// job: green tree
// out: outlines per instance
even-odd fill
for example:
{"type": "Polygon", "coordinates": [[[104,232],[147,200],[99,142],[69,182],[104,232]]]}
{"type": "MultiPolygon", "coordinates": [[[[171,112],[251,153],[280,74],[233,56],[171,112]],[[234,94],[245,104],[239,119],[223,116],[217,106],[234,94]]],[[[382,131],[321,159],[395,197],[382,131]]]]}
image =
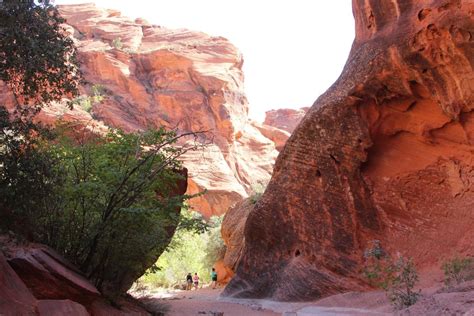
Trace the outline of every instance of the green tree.
{"type": "Polygon", "coordinates": [[[0,81],[4,82],[16,103],[10,114],[2,103],[0,107],[0,210],[3,220],[0,226],[21,228],[24,233],[30,235],[30,213],[43,207],[44,197],[49,195],[60,179],[53,168],[56,158],[39,149],[44,141],[51,138],[51,133],[45,128],[33,122],[33,118],[43,105],[52,101],[59,101],[65,95],[76,96],[81,79],[74,46],[61,25],[64,21],[59,15],[57,9],[47,1],[17,0],[2,0],[0,4],[0,81]]]}
{"type": "Polygon", "coordinates": [[[191,142],[181,146],[174,144],[181,138],[191,134],[178,135],[173,131],[157,130],[128,134],[118,130],[111,130],[104,138],[91,134],[84,128],[71,133],[70,128],[65,128],[58,141],[47,149],[59,160],[57,173],[62,175],[65,181],[56,189],[54,202],[49,199],[44,212],[35,212],[36,218],[38,240],[52,246],[78,265],[97,286],[107,292],[126,291],[131,283],[153,264],[168,244],[180,219],[180,210],[188,196],[181,195],[177,186],[185,184],[181,170],[183,170],[178,158],[187,151],[196,148],[191,142]]]}
{"type": "Polygon", "coordinates": [[[77,95],[81,77],[77,62],[76,53],[72,40],[67,36],[65,29],[60,25],[65,21],[60,17],[56,8],[47,1],[19,0],[2,0],[0,4],[0,80],[6,83],[10,90],[14,95],[18,107],[29,110],[33,109],[37,112],[43,105],[53,101],[59,101],[65,94],[73,97],[77,95]]]}
{"type": "Polygon", "coordinates": [[[56,188],[61,186],[62,181],[61,175],[55,166],[59,160],[50,153],[41,149],[45,143],[52,139],[54,135],[49,130],[35,124],[28,120],[23,120],[19,118],[13,119],[5,108],[0,107],[0,215],[2,219],[0,223],[0,229],[15,231],[31,239],[35,239],[36,214],[44,211],[49,203],[48,199],[54,197],[56,188]]]}

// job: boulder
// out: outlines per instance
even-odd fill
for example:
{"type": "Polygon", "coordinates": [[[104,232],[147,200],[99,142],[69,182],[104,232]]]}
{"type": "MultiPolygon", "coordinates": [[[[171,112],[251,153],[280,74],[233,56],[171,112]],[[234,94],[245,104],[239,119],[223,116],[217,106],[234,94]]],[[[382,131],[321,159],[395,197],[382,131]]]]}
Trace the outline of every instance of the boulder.
{"type": "Polygon", "coordinates": [[[46,316],[63,315],[149,315],[149,313],[130,298],[124,297],[117,298],[114,306],[72,265],[48,247],[40,244],[21,242],[0,234],[0,314],[8,316],[25,315],[42,315],[46,316]]]}
{"type": "Polygon", "coordinates": [[[21,279],[10,266],[7,262],[2,252],[0,250],[0,313],[7,316],[14,315],[36,315],[37,311],[36,307],[37,301],[26,286],[21,279]]]}
{"type": "Polygon", "coordinates": [[[48,247],[42,245],[32,244],[27,247],[19,247],[11,248],[7,251],[8,263],[20,277],[37,299],[52,299],[57,300],[70,299],[76,302],[85,303],[89,302],[100,297],[99,291],[74,267],[48,247]]]}
{"type": "Polygon", "coordinates": [[[88,316],[90,315],[87,311],[85,307],[78,303],[74,302],[70,300],[40,300],[38,304],[39,315],[58,316],[68,315],[81,316],[88,316]]]}

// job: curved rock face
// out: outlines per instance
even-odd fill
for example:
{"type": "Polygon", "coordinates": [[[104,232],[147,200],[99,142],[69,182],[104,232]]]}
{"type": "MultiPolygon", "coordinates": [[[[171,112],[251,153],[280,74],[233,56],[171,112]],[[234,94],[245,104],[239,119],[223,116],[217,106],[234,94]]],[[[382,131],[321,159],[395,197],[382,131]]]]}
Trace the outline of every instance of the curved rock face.
{"type": "Polygon", "coordinates": [[[140,307],[137,303],[126,298],[118,298],[114,306],[73,266],[53,250],[44,245],[29,243],[20,243],[4,235],[0,235],[0,298],[0,314],[5,315],[116,315],[150,315],[147,311],[140,307]]]}
{"type": "MultiPolygon", "coordinates": [[[[248,119],[248,104],[244,92],[242,66],[243,60],[239,51],[226,39],[186,30],[170,30],[160,26],[152,25],[141,19],[133,20],[121,16],[119,11],[97,9],[93,4],[58,6],[62,16],[68,20],[66,26],[78,48],[84,76],[88,83],[82,88],[83,98],[90,97],[70,111],[62,104],[54,104],[42,111],[42,121],[51,122],[59,118],[88,124],[96,128],[105,125],[133,131],[164,126],[176,129],[180,132],[207,131],[206,136],[198,139],[198,143],[213,143],[201,151],[190,152],[183,158],[185,167],[190,171],[189,195],[208,189],[207,194],[190,201],[196,209],[206,216],[225,213],[229,207],[247,196],[255,183],[268,181],[278,152],[274,142],[263,135],[248,119]],[[99,98],[90,98],[99,93],[99,98]]],[[[1,103],[10,103],[7,95],[0,95],[1,103]]]]}
{"type": "Polygon", "coordinates": [[[348,290],[360,290],[366,287],[360,273],[364,250],[371,240],[379,239],[388,251],[413,257],[419,269],[438,267],[441,261],[456,254],[474,254],[474,248],[474,110],[474,5],[473,1],[407,0],[353,0],[353,10],[356,21],[356,37],[345,69],[333,86],[317,100],[292,135],[277,160],[273,176],[263,196],[249,216],[245,228],[245,246],[235,276],[225,290],[225,295],[244,297],[269,297],[279,300],[306,300],[348,290]]]}
{"type": "Polygon", "coordinates": [[[225,215],[222,224],[221,232],[223,240],[226,246],[226,251],[223,259],[223,263],[227,270],[234,272],[237,266],[241,256],[244,243],[244,232],[245,224],[249,214],[253,208],[254,204],[249,197],[248,199],[243,200],[232,207],[225,215]]]}

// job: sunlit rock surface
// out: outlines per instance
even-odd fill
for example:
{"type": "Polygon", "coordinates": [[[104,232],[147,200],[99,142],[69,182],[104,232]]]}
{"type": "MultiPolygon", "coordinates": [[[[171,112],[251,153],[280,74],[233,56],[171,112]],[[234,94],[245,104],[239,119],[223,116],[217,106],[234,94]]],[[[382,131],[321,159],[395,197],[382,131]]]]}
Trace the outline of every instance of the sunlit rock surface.
{"type": "MultiPolygon", "coordinates": [[[[270,136],[282,132],[278,131],[264,133],[248,118],[248,104],[244,91],[242,67],[243,59],[239,51],[226,39],[184,29],[174,30],[151,24],[141,19],[132,20],[122,16],[118,11],[98,9],[92,4],[59,6],[61,14],[67,19],[66,29],[70,32],[78,49],[83,71],[87,84],[82,87],[83,101],[70,110],[63,104],[53,104],[41,112],[41,120],[51,124],[60,119],[86,125],[93,129],[104,130],[106,126],[118,127],[128,132],[163,126],[176,129],[180,132],[206,131],[206,136],[197,138],[199,144],[212,143],[202,151],[189,152],[184,158],[184,163],[190,173],[190,184],[188,193],[193,194],[208,189],[207,194],[193,200],[191,204],[205,216],[225,213],[230,206],[248,196],[255,183],[266,182],[270,177],[275,159],[282,144],[281,136],[270,136]],[[100,98],[93,98],[99,92],[100,98]]],[[[3,93],[0,97],[0,103],[12,106],[14,102],[10,95],[3,93]]]]}
{"type": "Polygon", "coordinates": [[[163,125],[169,128],[177,128],[180,132],[195,131],[207,131],[207,137],[198,140],[203,143],[212,142],[203,152],[189,152],[184,158],[184,162],[190,173],[189,193],[195,193],[208,189],[207,194],[191,202],[203,215],[223,214],[230,206],[248,195],[254,182],[269,179],[277,153],[274,142],[263,136],[261,132],[248,121],[248,103],[244,92],[242,66],[243,60],[239,51],[226,39],[184,29],[172,30],[148,23],[140,19],[133,21],[112,10],[101,10],[90,4],[83,5],[61,6],[60,11],[66,19],[80,52],[84,75],[91,84],[84,91],[91,95],[92,84],[102,84],[106,89],[106,99],[92,107],[92,117],[110,126],[119,127],[127,131],[140,130],[163,125]]]}
{"type": "Polygon", "coordinates": [[[272,126],[285,131],[292,133],[296,127],[303,118],[309,109],[308,107],[304,107],[299,109],[279,109],[267,111],[265,114],[265,118],[264,123],[266,125],[272,126]]]}
{"type": "Polygon", "coordinates": [[[352,0],[356,24],[356,37],[348,60],[341,76],[328,91],[318,99],[295,130],[277,160],[273,176],[264,195],[249,215],[244,230],[244,248],[234,277],[223,294],[240,297],[268,297],[279,300],[307,300],[349,290],[362,290],[366,288],[360,274],[364,250],[371,240],[379,239],[388,251],[413,257],[420,271],[439,268],[442,261],[455,255],[474,255],[474,71],[474,2],[467,0],[460,1],[422,0],[372,1],[352,0]]]}

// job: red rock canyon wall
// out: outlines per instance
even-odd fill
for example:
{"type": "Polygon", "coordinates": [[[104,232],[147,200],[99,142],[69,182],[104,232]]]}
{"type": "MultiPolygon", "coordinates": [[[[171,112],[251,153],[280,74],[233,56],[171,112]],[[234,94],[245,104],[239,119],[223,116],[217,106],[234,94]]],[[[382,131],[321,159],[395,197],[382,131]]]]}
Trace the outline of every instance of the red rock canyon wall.
{"type": "MultiPolygon", "coordinates": [[[[189,182],[188,193],[192,194],[208,189],[206,194],[191,201],[192,205],[206,216],[225,213],[230,206],[246,197],[258,183],[267,182],[270,177],[276,157],[289,135],[284,131],[250,121],[248,115],[248,104],[244,91],[242,67],[243,59],[239,51],[226,39],[184,29],[172,30],[152,24],[140,19],[132,20],[122,16],[119,11],[98,9],[92,4],[59,6],[61,14],[68,20],[66,26],[78,48],[83,71],[87,84],[82,87],[83,97],[94,96],[93,88],[101,85],[103,100],[92,103],[92,109],[87,111],[77,104],[72,111],[63,104],[53,104],[43,110],[40,117],[43,121],[51,123],[58,119],[79,122],[96,129],[105,129],[107,125],[132,131],[162,126],[177,128],[180,132],[197,131],[208,131],[206,136],[199,139],[199,143],[211,143],[202,151],[188,152],[183,161],[189,172],[189,182]]],[[[0,104],[14,104],[6,92],[0,95],[0,104]]]]}
{"type": "Polygon", "coordinates": [[[364,251],[370,240],[379,239],[387,250],[413,257],[420,271],[439,266],[443,260],[456,254],[474,255],[474,62],[474,2],[470,0],[353,0],[353,10],[356,22],[356,35],[350,55],[342,74],[330,89],[318,99],[295,130],[277,160],[272,178],[263,196],[249,215],[244,232],[244,248],[235,276],[223,294],[241,297],[269,297],[279,300],[307,300],[340,292],[367,288],[360,275],[364,251]]]}

